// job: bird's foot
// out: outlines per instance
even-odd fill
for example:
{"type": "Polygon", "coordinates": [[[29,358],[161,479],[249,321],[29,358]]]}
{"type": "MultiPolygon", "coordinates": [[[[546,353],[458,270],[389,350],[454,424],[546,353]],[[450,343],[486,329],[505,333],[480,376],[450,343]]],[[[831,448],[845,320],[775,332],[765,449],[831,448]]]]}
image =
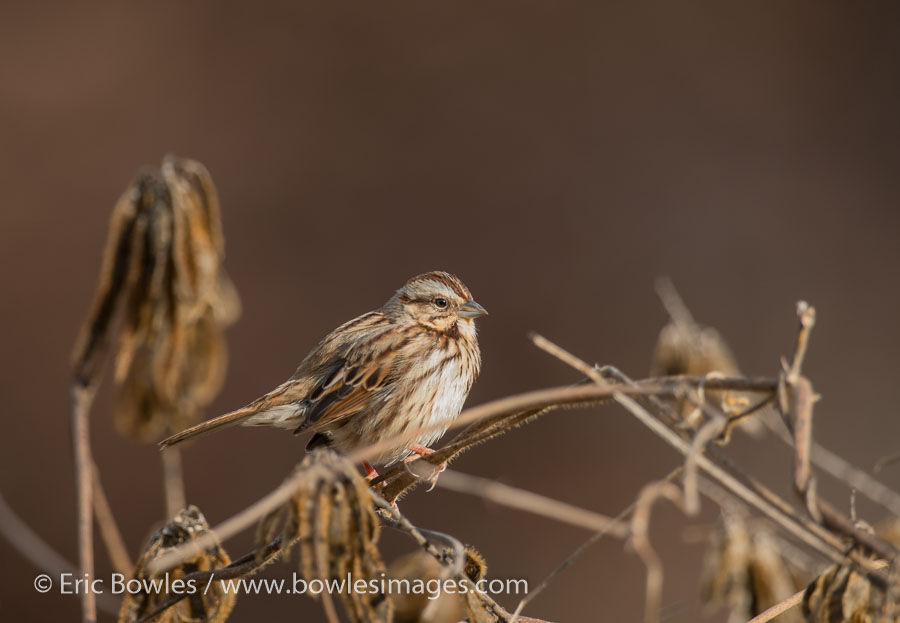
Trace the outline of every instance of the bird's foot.
{"type": "MultiPolygon", "coordinates": [[[[413,444],[407,447],[413,454],[404,459],[404,463],[408,464],[420,458],[434,453],[434,450],[425,446],[418,444],[413,444]]],[[[422,476],[430,485],[427,491],[431,491],[435,488],[438,477],[447,467],[447,461],[433,467],[432,472],[427,477],[422,476]]]]}
{"type": "MultiPolygon", "coordinates": [[[[370,482],[379,477],[378,473],[372,465],[368,461],[363,461],[362,465],[365,472],[365,481],[370,482]]],[[[380,488],[384,488],[385,484],[386,483],[382,482],[375,486],[376,489],[380,488]]]]}

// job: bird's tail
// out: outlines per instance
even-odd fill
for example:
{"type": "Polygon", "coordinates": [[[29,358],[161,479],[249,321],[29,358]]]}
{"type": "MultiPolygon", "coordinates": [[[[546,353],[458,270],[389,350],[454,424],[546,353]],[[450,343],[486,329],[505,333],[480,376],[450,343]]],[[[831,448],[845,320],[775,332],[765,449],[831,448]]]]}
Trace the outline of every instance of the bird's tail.
{"type": "Polygon", "coordinates": [[[251,417],[259,412],[259,408],[255,408],[251,405],[214,418],[200,423],[167,438],[158,443],[161,448],[165,448],[182,442],[186,440],[206,435],[220,429],[241,424],[251,417]]]}

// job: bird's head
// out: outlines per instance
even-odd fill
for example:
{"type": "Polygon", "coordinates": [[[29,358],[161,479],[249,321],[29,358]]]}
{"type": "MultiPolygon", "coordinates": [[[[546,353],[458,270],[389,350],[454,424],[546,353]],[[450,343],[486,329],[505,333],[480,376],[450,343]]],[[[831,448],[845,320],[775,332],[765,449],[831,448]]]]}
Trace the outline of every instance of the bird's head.
{"type": "Polygon", "coordinates": [[[471,293],[459,278],[447,272],[433,271],[412,278],[398,291],[385,307],[389,315],[394,315],[396,320],[408,320],[442,333],[453,333],[457,332],[474,337],[475,331],[474,319],[487,315],[487,311],[473,299],[471,293]]]}

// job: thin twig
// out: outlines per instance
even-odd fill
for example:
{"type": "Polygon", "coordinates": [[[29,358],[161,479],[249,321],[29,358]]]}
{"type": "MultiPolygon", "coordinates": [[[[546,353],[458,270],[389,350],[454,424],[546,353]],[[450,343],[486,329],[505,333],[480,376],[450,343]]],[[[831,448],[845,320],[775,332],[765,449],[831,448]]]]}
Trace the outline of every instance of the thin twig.
{"type": "Polygon", "coordinates": [[[20,518],[0,494],[0,530],[11,546],[21,554],[37,568],[58,577],[61,573],[68,573],[77,574],[77,568],[51,547],[20,518]]]}
{"type": "MultiPolygon", "coordinates": [[[[63,574],[68,574],[74,577],[78,576],[79,572],[76,566],[61,555],[49,545],[23,520],[14,511],[0,493],[0,533],[5,536],[9,544],[38,569],[54,577],[59,577],[63,574]]],[[[97,597],[97,604],[99,609],[104,612],[115,615],[119,610],[119,600],[106,593],[100,593],[97,597]]]]}
{"type": "Polygon", "coordinates": [[[645,610],[644,619],[646,623],[656,623],[659,619],[662,598],[663,576],[663,568],[661,560],[649,541],[648,534],[651,510],[655,502],[661,498],[667,499],[684,511],[682,491],[669,481],[657,481],[644,486],[637,497],[631,523],[631,545],[646,566],[646,574],[645,610]]]}
{"type": "Polygon", "coordinates": [[[765,623],[784,613],[800,604],[806,589],[804,588],[793,595],[767,609],[767,610],[752,618],[748,623],[765,623]]]}
{"type": "Polygon", "coordinates": [[[134,568],[122,535],[119,529],[104,489],[101,483],[99,469],[93,464],[93,508],[100,535],[107,550],[111,564],[115,571],[129,577],[134,568]]]}
{"type": "MultiPolygon", "coordinates": [[[[452,428],[457,428],[465,424],[494,417],[518,413],[532,409],[589,403],[615,395],[634,394],[647,394],[670,395],[675,391],[674,386],[665,387],[653,384],[628,387],[602,387],[593,385],[561,387],[529,392],[500,399],[466,410],[454,422],[452,428]]],[[[247,528],[280,506],[293,496],[299,485],[311,472],[307,471],[292,475],[273,491],[198,538],[178,546],[150,563],[150,573],[160,573],[195,555],[197,551],[210,546],[218,540],[224,541],[247,528]]],[[[376,457],[384,448],[395,445],[400,438],[391,438],[355,451],[345,456],[348,461],[356,463],[376,457]]],[[[757,387],[774,390],[776,379],[753,380],[757,387]]],[[[422,427],[423,432],[441,426],[437,424],[431,427],[422,427]]],[[[741,385],[747,379],[731,379],[741,385]]]]}
{"type": "MultiPolygon", "coordinates": [[[[93,526],[92,515],[93,496],[92,483],[93,461],[91,455],[89,429],[89,413],[94,393],[92,388],[76,383],[72,390],[72,413],[71,420],[77,495],[77,525],[79,549],[79,564],[81,575],[91,583],[94,575],[93,526]]],[[[82,592],[82,620],[86,623],[95,623],[97,618],[96,596],[93,591],[87,590],[82,592]]]]}
{"type": "MultiPolygon", "coordinates": [[[[875,464],[873,468],[874,473],[879,473],[886,467],[899,461],[900,461],[900,453],[896,453],[894,454],[888,455],[880,458],[875,464]]],[[[899,512],[894,514],[900,514],[899,512]]]]}
{"type": "MultiPolygon", "coordinates": [[[[753,486],[748,485],[709,459],[704,453],[697,457],[698,466],[727,489],[762,512],[791,533],[819,551],[834,562],[842,562],[848,558],[882,589],[888,587],[888,578],[867,559],[852,551],[845,554],[840,545],[834,543],[834,536],[828,539],[791,513],[790,507],[774,494],[745,475],[740,476],[746,481],[753,482],[753,486]]],[[[826,525],[850,537],[888,559],[894,559],[897,550],[884,540],[860,530],[824,500],[819,500],[817,505],[826,525]]],[[[687,457],[691,449],[690,444],[652,415],[630,396],[616,393],[613,398],[671,446],[687,457]]]]}
{"type": "Polygon", "coordinates": [[[438,487],[472,495],[509,507],[552,519],[563,523],[613,535],[623,539],[628,533],[628,528],[625,524],[604,515],[523,489],[514,487],[488,479],[449,470],[441,475],[437,482],[438,487]]]}
{"type": "Polygon", "coordinates": [[[178,512],[186,507],[186,498],[180,449],[176,447],[167,447],[161,451],[167,520],[173,518],[178,512]]]}
{"type": "Polygon", "coordinates": [[[691,326],[695,324],[693,317],[680,295],[677,291],[671,279],[667,276],[658,278],[655,283],[655,288],[658,296],[671,319],[676,325],[687,326],[691,326]]]}
{"type": "MultiPolygon", "coordinates": [[[[558,576],[572,565],[584,552],[609,533],[609,530],[602,530],[595,533],[588,539],[580,545],[559,565],[553,570],[519,602],[509,623],[517,623],[519,616],[526,606],[531,602],[553,582],[558,576]]],[[[633,502],[615,517],[614,522],[623,522],[634,511],[635,503],[633,502]]],[[[661,480],[670,481],[682,473],[683,467],[679,466],[661,480]]]]}
{"type": "Polygon", "coordinates": [[[788,381],[791,382],[795,379],[800,376],[804,359],[808,348],[809,337],[812,330],[815,325],[816,317],[816,313],[814,308],[804,301],[799,301],[797,305],[797,314],[800,324],[795,352],[791,367],[788,376],[788,381]]]}

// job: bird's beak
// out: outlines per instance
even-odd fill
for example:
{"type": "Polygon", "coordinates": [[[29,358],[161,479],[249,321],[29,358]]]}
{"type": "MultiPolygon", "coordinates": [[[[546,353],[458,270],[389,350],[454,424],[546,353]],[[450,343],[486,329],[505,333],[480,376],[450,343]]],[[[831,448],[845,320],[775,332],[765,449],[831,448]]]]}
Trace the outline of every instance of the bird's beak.
{"type": "Polygon", "coordinates": [[[457,315],[462,318],[476,318],[487,315],[489,314],[486,309],[472,299],[469,299],[459,307],[457,315]]]}

